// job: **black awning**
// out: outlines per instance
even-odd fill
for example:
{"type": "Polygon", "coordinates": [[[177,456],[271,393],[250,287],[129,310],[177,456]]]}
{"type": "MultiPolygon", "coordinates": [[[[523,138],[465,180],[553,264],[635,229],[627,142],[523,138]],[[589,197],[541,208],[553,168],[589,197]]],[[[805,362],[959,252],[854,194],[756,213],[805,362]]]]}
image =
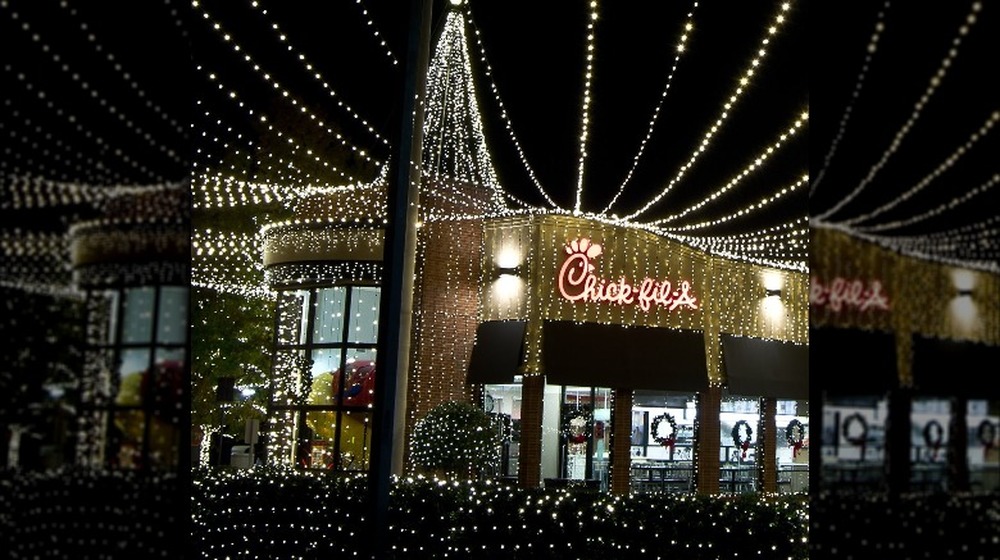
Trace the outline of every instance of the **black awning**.
{"type": "Polygon", "coordinates": [[[695,392],[705,390],[708,386],[704,336],[701,332],[679,331],[663,328],[628,327],[590,323],[547,321],[544,325],[542,351],[542,361],[548,384],[552,384],[695,392]]]}
{"type": "Polygon", "coordinates": [[[729,394],[746,396],[804,400],[809,399],[809,346],[800,344],[723,334],[721,338],[725,368],[728,376],[729,394]]]}
{"type": "Polygon", "coordinates": [[[985,398],[996,398],[1000,393],[995,380],[1000,369],[1000,347],[965,341],[956,341],[918,336],[913,339],[913,365],[914,389],[920,393],[942,396],[959,396],[985,398]]]}
{"type": "Polygon", "coordinates": [[[468,379],[469,384],[508,384],[513,382],[516,371],[523,362],[523,350],[526,325],[526,321],[489,321],[480,324],[477,329],[476,338],[470,359],[468,379]]]}
{"type": "Polygon", "coordinates": [[[893,333],[826,327],[810,329],[810,383],[814,393],[823,392],[836,395],[880,395],[899,386],[897,368],[895,337],[893,333]]]}

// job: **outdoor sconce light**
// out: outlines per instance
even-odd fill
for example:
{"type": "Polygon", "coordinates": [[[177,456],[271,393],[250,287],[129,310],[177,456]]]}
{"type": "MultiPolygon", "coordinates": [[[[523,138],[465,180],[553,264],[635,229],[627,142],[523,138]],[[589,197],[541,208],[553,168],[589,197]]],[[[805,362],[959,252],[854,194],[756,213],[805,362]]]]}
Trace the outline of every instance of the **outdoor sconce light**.
{"type": "Polygon", "coordinates": [[[959,289],[957,293],[958,297],[967,297],[971,298],[972,294],[972,289],[970,288],[966,288],[964,289],[959,289]]]}
{"type": "Polygon", "coordinates": [[[505,266],[501,267],[496,267],[496,277],[505,276],[519,276],[521,272],[521,266],[505,266]]]}
{"type": "Polygon", "coordinates": [[[781,295],[781,289],[777,288],[773,288],[769,289],[766,289],[766,296],[769,297],[780,297],[781,295]]]}

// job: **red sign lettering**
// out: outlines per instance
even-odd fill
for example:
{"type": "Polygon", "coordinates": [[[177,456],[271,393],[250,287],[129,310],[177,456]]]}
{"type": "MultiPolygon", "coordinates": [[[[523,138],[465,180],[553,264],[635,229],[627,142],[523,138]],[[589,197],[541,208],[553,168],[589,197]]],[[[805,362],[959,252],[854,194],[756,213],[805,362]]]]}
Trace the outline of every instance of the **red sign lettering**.
{"type": "Polygon", "coordinates": [[[567,256],[558,273],[557,284],[560,295],[568,301],[603,302],[621,305],[637,304],[644,312],[648,312],[654,305],[664,307],[671,311],[681,307],[699,309],[698,301],[692,292],[690,282],[682,279],[675,287],[669,280],[658,280],[646,277],[637,286],[631,283],[623,276],[615,280],[600,278],[594,274],[595,266],[592,261],[602,254],[602,246],[586,238],[579,238],[566,244],[565,249],[567,256]]]}

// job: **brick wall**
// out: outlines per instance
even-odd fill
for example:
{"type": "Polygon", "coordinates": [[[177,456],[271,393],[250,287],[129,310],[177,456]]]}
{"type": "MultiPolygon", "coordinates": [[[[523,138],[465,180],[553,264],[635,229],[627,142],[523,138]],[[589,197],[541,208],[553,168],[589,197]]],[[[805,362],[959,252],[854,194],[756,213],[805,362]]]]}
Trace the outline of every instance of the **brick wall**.
{"type": "Polygon", "coordinates": [[[538,487],[541,482],[541,461],[542,447],[541,443],[542,433],[544,391],[545,384],[544,377],[540,375],[526,375],[523,379],[521,413],[522,427],[519,451],[519,464],[518,479],[520,487],[529,488],[538,487]]]}
{"type": "MultiPolygon", "coordinates": [[[[418,241],[414,301],[414,318],[411,339],[411,361],[407,390],[406,450],[415,423],[438,404],[450,400],[472,401],[473,391],[466,383],[468,365],[478,323],[482,236],[482,220],[426,221],[418,232],[418,241]]],[[[448,187],[449,199],[461,200],[461,207],[445,198],[422,195],[424,208],[436,213],[468,213],[477,201],[486,199],[482,190],[468,185],[453,185],[448,187]]],[[[406,471],[413,470],[407,458],[406,471]]]]}
{"type": "Polygon", "coordinates": [[[720,387],[711,387],[699,395],[698,404],[698,422],[697,443],[698,448],[696,488],[698,494],[716,494],[719,490],[720,463],[719,458],[719,445],[721,433],[720,412],[722,391],[720,387]]]}
{"type": "Polygon", "coordinates": [[[626,389],[614,389],[614,401],[612,413],[611,453],[610,474],[610,491],[616,495],[625,495],[629,494],[631,462],[631,428],[633,397],[633,391],[626,389]]]}

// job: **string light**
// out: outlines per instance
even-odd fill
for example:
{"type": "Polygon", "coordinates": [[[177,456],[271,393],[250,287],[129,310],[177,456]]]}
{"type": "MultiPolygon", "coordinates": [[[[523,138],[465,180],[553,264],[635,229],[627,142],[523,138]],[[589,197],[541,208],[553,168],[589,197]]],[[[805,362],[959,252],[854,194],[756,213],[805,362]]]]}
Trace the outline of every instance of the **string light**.
{"type": "Polygon", "coordinates": [[[864,226],[854,226],[854,230],[862,232],[876,232],[900,228],[912,224],[929,219],[964,203],[994,187],[1000,180],[1000,174],[994,174],[984,183],[969,190],[961,195],[956,197],[951,200],[925,212],[908,217],[908,218],[896,220],[876,225],[864,226]]]}
{"type": "MultiPolygon", "coordinates": [[[[72,70],[68,63],[62,61],[62,57],[54,52],[51,57],[53,63],[91,98],[112,116],[120,121],[127,129],[143,139],[149,146],[160,152],[173,162],[180,164],[185,163],[175,149],[160,144],[150,132],[146,131],[120,109],[116,107],[100,94],[99,90],[88,82],[83,76],[72,70]]],[[[21,30],[30,35],[33,43],[40,44],[43,51],[48,52],[49,48],[42,40],[41,36],[37,31],[33,32],[29,22],[23,22],[20,26],[21,30]]],[[[7,8],[3,4],[1,8],[7,8]]]]}
{"type": "Polygon", "coordinates": [[[581,121],[579,139],[579,155],[577,180],[574,210],[574,214],[580,215],[584,182],[584,173],[587,156],[587,147],[589,136],[589,131],[591,96],[591,86],[593,79],[593,62],[595,55],[595,48],[596,22],[598,18],[598,0],[591,0],[589,5],[590,11],[587,25],[586,58],[581,113],[581,121]]]}
{"type": "MultiPolygon", "coordinates": [[[[41,125],[35,122],[21,110],[14,108],[14,103],[9,99],[4,99],[5,115],[14,118],[23,117],[22,122],[40,139],[34,139],[23,130],[11,128],[9,137],[26,145],[32,154],[40,154],[46,163],[57,162],[76,174],[62,173],[61,178],[68,181],[72,178],[82,177],[84,181],[94,184],[124,182],[123,178],[117,171],[110,169],[63,141],[59,136],[43,129],[41,125]],[[60,153],[56,153],[51,148],[57,149],[60,153]]],[[[6,123],[0,122],[0,131],[7,127],[6,123]]],[[[21,153],[7,152],[12,156],[19,157],[21,153]]],[[[2,161],[0,165],[7,167],[8,161],[2,161]]],[[[48,173],[41,165],[39,168],[48,173]]]]}
{"type": "Polygon", "coordinates": [[[951,47],[939,66],[937,71],[931,78],[925,91],[915,104],[911,114],[903,125],[897,132],[889,146],[878,161],[872,166],[867,174],[852,191],[830,208],[817,216],[819,221],[829,221],[832,216],[857,197],[857,195],[867,187],[901,145],[903,141],[922,114],[923,110],[934,95],[946,76],[948,68],[952,65],[959,53],[959,49],[963,38],[977,21],[975,14],[981,10],[981,2],[973,2],[969,13],[964,23],[960,26],[957,36],[953,39],[951,47]]]}
{"type": "Polygon", "coordinates": [[[700,209],[704,206],[714,201],[730,190],[754,171],[761,168],[771,155],[781,148],[784,143],[796,134],[799,130],[808,120],[808,110],[804,110],[796,119],[788,129],[783,132],[775,142],[765,148],[738,174],[725,185],[712,193],[705,198],[680,212],[651,222],[656,225],[661,225],[685,216],[700,209]]]}
{"type": "Polygon", "coordinates": [[[423,155],[425,173],[432,177],[444,177],[480,186],[489,190],[494,208],[504,208],[504,190],[500,186],[485,139],[473,79],[465,31],[465,21],[458,10],[450,9],[446,17],[444,28],[438,41],[428,70],[423,155]]]}
{"type": "MultiPolygon", "coordinates": [[[[673,557],[802,558],[808,556],[809,507],[798,497],[762,494],[754,499],[734,501],[729,496],[697,496],[663,493],[623,497],[565,489],[533,491],[494,481],[449,480],[421,475],[390,479],[390,504],[406,523],[391,519],[386,546],[394,555],[412,557],[465,557],[498,554],[502,555],[567,557],[639,555],[660,560],[673,557]],[[712,519],[695,527],[683,522],[687,519],[705,519],[712,519]],[[568,534],[570,538],[552,539],[552,534],[568,534]]],[[[332,478],[322,473],[275,468],[199,472],[195,475],[192,537],[200,555],[263,559],[279,556],[357,556],[365,554],[364,476],[332,478]],[[260,504],[272,504],[261,511],[260,504]]]]}
{"type": "Polygon", "coordinates": [[[759,231],[727,236],[678,236],[678,240],[713,254],[741,260],[743,256],[756,256],[756,263],[803,271],[809,270],[807,264],[809,240],[808,218],[801,218],[796,220],[759,231]]]}
{"type": "Polygon", "coordinates": [[[808,175],[804,174],[795,182],[790,185],[784,187],[780,190],[769,196],[764,197],[756,203],[751,204],[735,212],[717,219],[709,220],[687,225],[664,228],[664,230],[674,232],[695,230],[718,225],[746,215],[763,208],[778,200],[784,196],[797,190],[804,184],[808,182],[808,175]]]}
{"type": "Polygon", "coordinates": [[[761,39],[760,47],[739,79],[733,92],[726,100],[719,116],[703,137],[702,141],[686,162],[664,188],[647,203],[634,212],[626,216],[624,220],[631,220],[641,215],[657,203],[672,190],[685,174],[696,162],[701,154],[708,150],[713,137],[725,124],[731,112],[749,86],[751,79],[759,70],[763,59],[766,55],[771,41],[785,25],[786,19],[784,15],[791,7],[791,2],[783,2],[780,7],[779,14],[774,17],[773,22],[767,29],[765,36],[761,39]]]}
{"type": "Polygon", "coordinates": [[[840,120],[837,132],[827,153],[824,157],[823,164],[815,179],[810,186],[810,195],[812,195],[817,187],[821,183],[842,139],[846,132],[849,121],[854,109],[854,105],[860,97],[871,61],[878,48],[878,44],[885,27],[885,13],[889,10],[890,0],[886,0],[877,15],[875,29],[870,38],[866,51],[865,58],[853,89],[851,98],[840,120]]]}
{"type": "MultiPolygon", "coordinates": [[[[389,143],[387,139],[383,138],[377,131],[334,91],[318,70],[308,60],[303,52],[295,48],[288,40],[287,35],[283,33],[276,22],[271,21],[270,27],[279,41],[286,44],[287,51],[294,55],[301,62],[303,67],[315,80],[319,84],[326,90],[330,97],[337,99],[337,107],[343,109],[349,117],[358,122],[377,140],[388,147],[389,143]]],[[[267,16],[267,10],[260,8],[260,0],[251,0],[251,7],[261,9],[261,14],[267,16]]],[[[192,3],[197,8],[200,3],[196,0],[192,3]]]]}
{"type": "MultiPolygon", "coordinates": [[[[66,122],[90,143],[97,144],[103,156],[110,152],[113,156],[147,177],[153,182],[161,182],[165,179],[158,173],[156,173],[127,155],[123,150],[112,146],[99,135],[83,127],[78,117],[56,106],[49,94],[29,81],[24,73],[15,73],[10,64],[4,66],[5,71],[15,76],[18,82],[30,93],[35,93],[40,101],[46,106],[50,113],[56,115],[66,122]]],[[[101,161],[107,166],[106,159],[101,161]]]]}
{"type": "Polygon", "coordinates": [[[266,297],[267,293],[261,282],[263,271],[259,259],[263,248],[257,235],[227,231],[216,231],[210,228],[202,230],[195,229],[191,235],[192,258],[192,285],[225,293],[229,293],[251,297],[266,297]]]}
{"type": "MultiPolygon", "coordinates": [[[[200,136],[222,146],[224,155],[242,156],[248,169],[266,169],[275,176],[273,183],[264,184],[256,183],[256,188],[269,191],[276,199],[286,198],[297,188],[308,188],[312,185],[323,186],[331,186],[299,168],[291,165],[282,157],[264,149],[257,149],[252,141],[241,133],[236,134],[235,140],[225,141],[219,136],[202,129],[200,136]],[[244,150],[229,148],[237,142],[244,146],[244,150]],[[254,152],[262,157],[255,159],[254,152]]],[[[200,184],[201,196],[195,199],[195,206],[209,207],[215,204],[221,206],[233,206],[265,203],[254,194],[250,195],[254,201],[249,201],[245,192],[238,191],[234,193],[217,192],[213,193],[203,192],[209,187],[200,184]]],[[[246,180],[231,176],[224,176],[211,168],[208,162],[200,163],[196,161],[193,165],[193,174],[202,176],[204,181],[211,181],[220,178],[225,182],[227,189],[235,189],[237,183],[251,185],[246,180]]],[[[209,122],[213,123],[226,133],[233,134],[232,127],[224,124],[221,119],[213,119],[210,111],[205,107],[203,114],[209,122]]],[[[227,167],[221,155],[213,164],[217,168],[227,167]]],[[[229,163],[230,170],[237,171],[237,162],[229,163]]],[[[200,155],[205,151],[199,146],[195,152],[200,155]]],[[[306,155],[313,156],[313,150],[307,150],[306,155]]],[[[197,104],[204,107],[200,99],[197,104]]]]}
{"type": "Polygon", "coordinates": [[[909,200],[912,196],[926,187],[935,179],[950,168],[981,139],[989,133],[992,128],[1000,118],[1000,111],[994,111],[982,126],[970,136],[968,140],[960,146],[930,173],[913,186],[889,202],[870,212],[839,222],[844,225],[852,226],[862,222],[869,221],[904,202],[909,200]]]}
{"type": "Polygon", "coordinates": [[[216,175],[212,176],[202,176],[195,183],[195,192],[194,207],[203,209],[245,206],[257,206],[275,203],[283,205],[290,197],[287,188],[268,183],[257,183],[239,180],[231,176],[216,175]]]}
{"type": "Polygon", "coordinates": [[[374,39],[379,42],[379,44],[383,49],[388,59],[392,62],[393,66],[398,66],[399,62],[389,47],[385,39],[381,37],[381,33],[375,25],[368,11],[364,6],[361,0],[356,0],[355,4],[361,11],[361,15],[363,19],[366,19],[366,26],[371,28],[374,39]]]}
{"type": "Polygon", "coordinates": [[[686,44],[690,34],[694,29],[694,14],[699,2],[695,1],[687,15],[683,31],[678,41],[674,60],[666,80],[666,84],[663,90],[651,117],[646,134],[640,144],[637,152],[633,159],[632,165],[610,202],[599,213],[606,214],[614,205],[631,179],[645,151],[647,145],[651,138],[664,102],[669,92],[675,72],[682,56],[686,51],[686,44]]]}
{"type": "MultiPolygon", "coordinates": [[[[166,123],[183,139],[187,139],[186,131],[181,123],[170,115],[150,98],[145,91],[122,66],[121,62],[117,60],[113,53],[108,52],[103,56],[123,81],[127,83],[136,96],[144,100],[144,105],[166,123]]],[[[105,49],[87,23],[83,21],[79,21],[79,27],[81,32],[85,33],[88,41],[93,44],[94,50],[98,53],[103,53],[105,49]]],[[[73,18],[79,20],[80,17],[76,9],[70,5],[67,0],[60,0],[59,6],[70,13],[73,18]]]]}
{"type": "MultiPolygon", "coordinates": [[[[370,163],[374,161],[368,154],[366,150],[359,148],[345,139],[342,134],[331,129],[325,121],[310,110],[302,103],[287,89],[270,74],[264,71],[260,67],[247,52],[245,48],[240,46],[231,35],[222,28],[221,24],[211,18],[211,14],[202,7],[203,18],[211,22],[210,26],[225,43],[231,44],[234,51],[249,67],[273,89],[281,94],[280,97],[296,108],[324,133],[365,161],[370,163]]],[[[199,7],[200,3],[194,2],[195,7],[199,7]]]]}
{"type": "Polygon", "coordinates": [[[146,185],[91,185],[82,183],[53,181],[38,176],[7,175],[7,187],[12,195],[9,202],[4,202],[0,207],[14,209],[80,205],[89,205],[95,207],[102,202],[120,197],[163,190],[174,190],[186,187],[187,182],[146,185]]]}
{"type": "Polygon", "coordinates": [[[236,91],[226,87],[215,73],[198,66],[196,70],[203,71],[211,82],[217,82],[217,88],[225,97],[245,111],[251,120],[258,121],[266,127],[268,131],[273,133],[281,140],[278,144],[287,145],[293,155],[297,155],[303,152],[311,156],[313,161],[335,172],[341,177],[350,181],[356,180],[332,164],[316,155],[313,155],[311,150],[306,149],[293,137],[275,127],[264,113],[246,107],[244,102],[240,99],[236,91]]]}
{"type": "Polygon", "coordinates": [[[483,64],[485,74],[489,81],[491,91],[505,125],[509,137],[520,160],[533,184],[548,204],[554,208],[558,208],[558,204],[554,201],[541,184],[528,161],[518,140],[508,113],[500,95],[499,90],[493,78],[493,71],[487,59],[480,32],[475,25],[470,11],[468,15],[469,25],[473,28],[481,60],[483,64]]]}

